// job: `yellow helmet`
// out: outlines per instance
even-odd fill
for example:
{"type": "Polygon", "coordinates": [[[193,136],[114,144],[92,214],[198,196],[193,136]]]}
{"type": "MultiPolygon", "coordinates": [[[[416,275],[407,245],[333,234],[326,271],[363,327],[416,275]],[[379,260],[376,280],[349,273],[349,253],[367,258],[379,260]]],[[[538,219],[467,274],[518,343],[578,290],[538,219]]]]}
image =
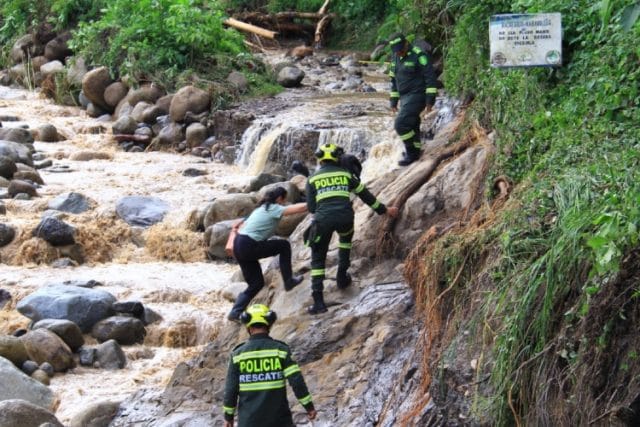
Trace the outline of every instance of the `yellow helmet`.
{"type": "Polygon", "coordinates": [[[329,144],[324,144],[318,147],[317,152],[316,150],[315,155],[320,161],[324,160],[328,160],[338,162],[340,157],[344,152],[342,148],[332,143],[327,143],[329,144]]]}
{"type": "Polygon", "coordinates": [[[277,318],[276,313],[267,306],[263,304],[254,304],[249,307],[240,315],[240,319],[247,327],[258,324],[262,324],[267,326],[271,326],[275,322],[277,318]]]}

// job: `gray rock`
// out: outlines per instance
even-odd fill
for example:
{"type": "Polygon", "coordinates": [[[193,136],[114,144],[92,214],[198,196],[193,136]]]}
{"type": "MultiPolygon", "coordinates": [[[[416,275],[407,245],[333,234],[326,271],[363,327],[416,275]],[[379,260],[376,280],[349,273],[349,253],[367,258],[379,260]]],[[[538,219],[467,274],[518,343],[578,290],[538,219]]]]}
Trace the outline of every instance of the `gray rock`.
{"type": "Polygon", "coordinates": [[[1,289],[0,287],[0,309],[2,309],[12,298],[11,294],[7,291],[5,289],[1,289]]]}
{"type": "Polygon", "coordinates": [[[153,104],[148,102],[142,101],[136,104],[130,114],[137,122],[144,122],[143,114],[145,110],[149,109],[149,108],[153,107],[153,104]]]}
{"type": "Polygon", "coordinates": [[[163,92],[157,85],[152,84],[146,85],[132,91],[129,94],[126,98],[128,103],[133,107],[134,106],[141,102],[146,102],[150,104],[154,104],[159,98],[163,96],[163,92]]]}
{"type": "Polygon", "coordinates": [[[270,184],[279,183],[285,181],[285,177],[279,175],[275,175],[266,173],[261,173],[250,180],[248,190],[249,192],[258,191],[264,187],[270,184]]]}
{"type": "Polygon", "coordinates": [[[7,156],[0,156],[0,176],[10,180],[12,179],[15,172],[17,172],[17,167],[14,160],[7,156]]]}
{"type": "Polygon", "coordinates": [[[158,135],[157,140],[159,145],[164,146],[172,146],[182,141],[184,133],[183,126],[177,123],[170,122],[167,126],[162,127],[158,135]]]}
{"type": "Polygon", "coordinates": [[[137,196],[128,196],[121,199],[117,202],[116,211],[119,217],[130,225],[146,227],[162,221],[169,209],[169,205],[161,199],[153,197],[137,196]]]}
{"type": "Polygon", "coordinates": [[[14,173],[13,180],[20,180],[35,183],[33,184],[43,185],[44,183],[43,179],[35,169],[26,169],[20,170],[20,166],[17,172],[14,173]]]}
{"type": "MultiPolygon", "coordinates": [[[[79,56],[74,56],[71,60],[66,63],[68,67],[66,79],[72,86],[77,88],[82,86],[82,80],[84,76],[88,71],[85,62],[83,58],[79,56]]],[[[84,96],[83,92],[80,92],[80,101],[82,106],[86,109],[86,105],[88,104],[89,100],[84,96]],[[83,103],[83,98],[87,101],[84,105],[83,103]]]]}
{"type": "Polygon", "coordinates": [[[91,366],[94,364],[96,355],[96,349],[94,348],[82,346],[78,351],[80,365],[85,366],[91,366]]]}
{"type": "Polygon", "coordinates": [[[143,342],[146,332],[144,325],[141,320],[132,317],[118,316],[115,316],[102,320],[95,324],[90,334],[99,341],[97,342],[103,342],[111,340],[115,340],[122,345],[131,345],[143,342]]]}
{"type": "Polygon", "coordinates": [[[4,156],[8,157],[16,163],[22,163],[31,166],[33,163],[32,157],[33,151],[33,147],[29,144],[25,144],[12,141],[4,140],[0,140],[0,156],[4,156]]]}
{"type": "Polygon", "coordinates": [[[22,144],[31,143],[35,142],[32,133],[27,129],[22,128],[18,127],[12,128],[0,128],[0,140],[13,141],[22,144]]]}
{"type": "Polygon", "coordinates": [[[119,402],[105,401],[91,404],[80,412],[73,416],[70,421],[68,427],[108,427],[109,425],[116,415],[120,404],[119,402]]]}
{"type": "Polygon", "coordinates": [[[44,77],[49,75],[63,73],[65,70],[65,68],[61,61],[57,60],[53,60],[42,65],[41,64],[40,71],[44,77]]]}
{"type": "Polygon", "coordinates": [[[105,101],[110,107],[114,108],[124,99],[127,94],[129,90],[126,84],[122,82],[118,81],[111,84],[105,89],[104,96],[105,101]]]}
{"type": "Polygon", "coordinates": [[[227,81],[231,84],[241,93],[243,93],[247,91],[249,84],[248,80],[243,74],[239,72],[234,70],[227,76],[227,81]]]}
{"type": "Polygon", "coordinates": [[[119,134],[124,134],[129,135],[134,133],[137,127],[137,123],[135,119],[129,115],[124,115],[115,122],[112,127],[112,132],[114,135],[119,134]]]}
{"type": "Polygon", "coordinates": [[[7,191],[10,197],[16,198],[20,194],[25,194],[30,197],[34,197],[38,196],[38,194],[35,186],[29,182],[21,180],[13,179],[10,183],[7,191]]]}
{"type": "Polygon", "coordinates": [[[187,113],[199,114],[209,109],[211,99],[208,93],[194,86],[186,86],[177,91],[171,101],[169,113],[173,122],[180,122],[184,120],[187,113]]]}
{"type": "MultiPolygon", "coordinates": [[[[104,98],[105,89],[113,82],[106,67],[99,67],[86,73],[82,80],[82,90],[87,99],[89,99],[92,104],[100,109],[104,112],[109,112],[113,111],[113,108],[107,104],[104,98]]],[[[92,117],[97,117],[101,114],[99,114],[92,117]]]]}
{"type": "Polygon", "coordinates": [[[36,329],[28,332],[19,338],[23,341],[29,358],[37,363],[42,364],[45,362],[49,362],[57,372],[64,372],[70,368],[74,367],[75,363],[71,351],[61,338],[54,333],[46,329],[36,329]]]}
{"type": "MultiPolygon", "coordinates": [[[[9,399],[22,399],[44,408],[50,408],[53,406],[54,398],[52,391],[47,387],[26,375],[16,367],[13,363],[0,356],[0,406],[5,401],[9,399]]],[[[0,420],[5,411],[0,409],[0,420]]],[[[0,422],[0,425],[7,425],[0,422]]]]}
{"type": "Polygon", "coordinates": [[[55,210],[77,214],[84,212],[90,209],[90,200],[82,194],[74,192],[61,194],[48,203],[48,207],[55,210]]]}
{"type": "Polygon", "coordinates": [[[117,302],[112,305],[113,310],[117,313],[125,314],[130,315],[141,320],[144,318],[145,308],[141,302],[137,301],[128,301],[124,302],[117,302]]]}
{"type": "Polygon", "coordinates": [[[80,329],[76,324],[69,320],[63,319],[44,319],[35,323],[32,327],[33,330],[44,328],[49,330],[61,338],[68,346],[74,352],[84,344],[84,338],[80,329]]]}
{"type": "Polygon", "coordinates": [[[18,38],[14,43],[11,49],[10,55],[11,59],[14,63],[18,63],[23,61],[26,53],[28,53],[31,58],[35,56],[35,40],[32,34],[28,34],[18,38]]]}
{"type": "Polygon", "coordinates": [[[53,285],[40,288],[36,291],[19,302],[16,307],[20,313],[36,322],[43,319],[67,319],[77,324],[84,333],[89,332],[95,323],[113,314],[112,305],[116,300],[114,296],[105,291],[65,285],[53,285]]]}
{"type": "Polygon", "coordinates": [[[54,246],[61,246],[74,244],[75,240],[74,236],[76,231],[74,227],[54,217],[47,217],[42,219],[38,226],[32,231],[32,236],[41,238],[54,246]]]}
{"type": "Polygon", "coordinates": [[[11,336],[0,336],[0,356],[12,362],[16,366],[22,366],[29,358],[25,347],[23,342],[17,337],[11,336]]]}
{"type": "Polygon", "coordinates": [[[12,398],[0,402],[0,427],[39,427],[46,424],[49,427],[65,427],[57,419],[53,413],[47,410],[42,407],[24,400],[12,398]]]}
{"type": "Polygon", "coordinates": [[[167,115],[167,111],[163,109],[156,105],[154,105],[145,109],[142,113],[141,117],[144,122],[148,124],[154,124],[157,122],[157,118],[163,115],[167,115]]]}
{"type": "Polygon", "coordinates": [[[231,194],[216,198],[208,207],[204,217],[204,223],[205,229],[218,222],[228,220],[235,219],[249,215],[257,205],[257,201],[255,196],[248,194],[231,194]]]}
{"type": "Polygon", "coordinates": [[[55,373],[54,367],[48,362],[43,362],[39,367],[39,369],[46,373],[49,377],[53,377],[53,376],[55,373]]]}
{"type": "Polygon", "coordinates": [[[298,87],[305,76],[304,72],[298,68],[293,66],[288,66],[281,69],[277,76],[277,82],[282,86],[287,88],[298,87]]]}
{"type": "Polygon", "coordinates": [[[34,163],[34,168],[40,170],[38,169],[43,169],[51,167],[53,165],[53,161],[50,159],[48,159],[38,163],[34,163]]]}
{"type": "Polygon", "coordinates": [[[109,340],[99,345],[96,349],[96,364],[101,368],[110,370],[121,369],[126,366],[126,357],[119,344],[114,340],[109,340]]]}
{"type": "Polygon", "coordinates": [[[58,132],[55,126],[51,124],[46,124],[38,127],[36,130],[37,140],[45,142],[57,142],[59,137],[58,132]]]}
{"type": "Polygon", "coordinates": [[[0,223],[0,247],[6,246],[7,245],[12,242],[15,236],[15,229],[10,225],[0,223]]]}
{"type": "Polygon", "coordinates": [[[50,375],[48,375],[48,373],[41,369],[37,369],[31,374],[31,378],[32,378],[46,386],[50,385],[50,375]]]}
{"type": "Polygon", "coordinates": [[[27,375],[31,376],[35,371],[39,369],[39,367],[37,363],[31,360],[27,360],[22,364],[21,368],[23,372],[27,375]]]}
{"type": "Polygon", "coordinates": [[[68,47],[67,42],[70,38],[70,33],[65,33],[61,35],[56,37],[48,42],[45,46],[44,52],[44,56],[51,61],[58,60],[57,62],[64,61],[67,56],[71,56],[73,54],[72,50],[68,47]]]}
{"type": "Polygon", "coordinates": [[[207,137],[207,128],[200,123],[192,123],[187,127],[186,132],[186,141],[188,146],[192,148],[201,145],[207,137]]]}

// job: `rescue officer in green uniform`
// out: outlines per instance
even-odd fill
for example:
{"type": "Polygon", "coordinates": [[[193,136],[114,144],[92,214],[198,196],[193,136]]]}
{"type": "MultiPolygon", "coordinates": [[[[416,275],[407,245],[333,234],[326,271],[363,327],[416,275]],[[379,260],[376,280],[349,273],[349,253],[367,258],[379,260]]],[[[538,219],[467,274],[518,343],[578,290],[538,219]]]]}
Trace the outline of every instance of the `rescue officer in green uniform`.
{"type": "Polygon", "coordinates": [[[390,38],[389,44],[394,55],[389,73],[391,80],[390,106],[393,111],[398,113],[395,120],[395,129],[405,146],[405,152],[403,158],[399,161],[399,165],[404,166],[408,165],[420,158],[421,146],[420,133],[421,113],[426,107],[429,112],[434,105],[437,92],[436,83],[436,76],[428,54],[416,46],[409,43],[402,34],[397,33],[390,38]],[[398,102],[401,104],[398,112],[398,102]]]}
{"type": "Polygon", "coordinates": [[[299,366],[293,361],[288,345],[269,336],[269,331],[276,319],[276,313],[263,304],[254,304],[241,314],[240,319],[246,326],[250,336],[248,341],[239,345],[233,349],[228,368],[224,393],[223,404],[225,427],[232,427],[237,404],[238,427],[294,427],[294,423],[287,399],[285,379],[289,382],[298,400],[305,409],[310,420],[314,420],[317,414],[299,366]]]}
{"type": "Polygon", "coordinates": [[[333,232],[337,232],[339,237],[338,256],[337,287],[342,290],[351,284],[351,278],[347,271],[350,265],[350,253],[354,231],[354,212],[351,204],[350,193],[354,193],[377,213],[395,217],[398,213],[398,207],[387,207],[376,199],[362,183],[348,170],[339,165],[340,156],[344,153],[342,149],[334,144],[330,143],[319,147],[315,154],[320,163],[320,168],[308,178],[306,186],[307,207],[309,211],[314,214],[314,221],[305,240],[312,250],[311,269],[312,295],[314,303],[307,311],[311,314],[316,314],[328,312],[323,297],[323,283],[325,276],[325,266],[326,256],[333,232]]]}

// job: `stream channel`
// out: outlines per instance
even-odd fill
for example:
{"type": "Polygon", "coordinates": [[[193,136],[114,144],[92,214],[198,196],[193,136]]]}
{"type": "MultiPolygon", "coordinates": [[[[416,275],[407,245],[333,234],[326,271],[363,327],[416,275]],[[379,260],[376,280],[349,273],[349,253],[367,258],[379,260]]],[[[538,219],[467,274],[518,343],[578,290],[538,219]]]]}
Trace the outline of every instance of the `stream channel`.
{"type": "MultiPolygon", "coordinates": [[[[167,234],[186,233],[188,242],[197,249],[184,256],[184,262],[167,261],[158,257],[136,238],[109,250],[108,261],[91,261],[76,267],[56,268],[47,263],[39,263],[37,253],[32,258],[9,261],[7,254],[19,243],[14,243],[1,250],[0,288],[12,294],[12,301],[0,311],[0,334],[10,334],[17,329],[28,327],[30,321],[15,310],[15,303],[40,287],[53,283],[94,280],[120,301],[139,301],[160,315],[162,320],[148,326],[143,345],[126,346],[127,365],[123,370],[110,371],[80,366],[52,378],[50,386],[59,400],[55,415],[65,424],[87,404],[105,400],[121,401],[140,388],[164,388],[178,362],[194,357],[226,324],[225,316],[232,304],[224,295],[238,266],[227,262],[207,260],[202,233],[186,232],[186,223],[193,210],[204,208],[214,198],[247,185],[252,176],[260,173],[273,153],[272,146],[276,140],[292,149],[302,142],[297,137],[305,131],[317,132],[317,142],[333,141],[364,160],[363,181],[367,182],[395,167],[402,146],[393,131],[393,118],[387,108],[388,98],[386,81],[379,66],[361,67],[357,75],[375,91],[367,92],[345,92],[334,82],[345,80],[346,66],[323,67],[317,58],[301,65],[306,73],[302,88],[287,90],[275,97],[288,108],[258,116],[237,144],[235,165],[225,164],[188,155],[163,152],[128,153],[121,150],[111,136],[110,123],[90,118],[80,108],[55,105],[37,93],[0,86],[0,116],[18,119],[1,123],[3,127],[25,126],[32,129],[44,124],[53,124],[65,140],[56,143],[34,142],[36,156],[53,161],[53,166],[38,170],[45,184],[38,189],[39,196],[30,200],[3,199],[8,213],[1,220],[14,226],[24,237],[41,219],[50,200],[63,193],[78,192],[95,201],[95,207],[77,218],[67,220],[100,233],[117,232],[105,218],[114,218],[116,201],[128,195],[155,196],[171,206],[160,231],[167,234]],[[87,161],[71,160],[81,151],[105,152],[107,158],[87,161]],[[200,177],[183,176],[183,172],[191,167],[206,172],[200,177]]],[[[86,334],[86,345],[97,344],[86,334]]],[[[131,233],[144,236],[145,230],[131,233]]],[[[283,58],[281,51],[273,56],[283,58]]]]}

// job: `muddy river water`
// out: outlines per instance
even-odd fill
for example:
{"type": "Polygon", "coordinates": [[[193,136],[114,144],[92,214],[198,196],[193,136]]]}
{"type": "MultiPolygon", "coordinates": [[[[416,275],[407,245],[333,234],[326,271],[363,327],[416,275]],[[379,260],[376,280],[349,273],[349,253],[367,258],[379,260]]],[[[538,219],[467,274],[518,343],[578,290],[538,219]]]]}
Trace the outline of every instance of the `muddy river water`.
{"type": "MultiPolygon", "coordinates": [[[[34,92],[0,87],[0,116],[18,120],[2,122],[3,127],[26,126],[33,128],[49,123],[56,127],[65,140],[56,143],[34,142],[39,157],[53,160],[53,167],[39,170],[45,184],[38,189],[39,196],[30,200],[4,199],[7,213],[1,220],[19,229],[17,241],[0,251],[0,288],[11,293],[13,300],[0,311],[0,334],[8,334],[28,326],[29,321],[15,310],[16,302],[40,287],[48,284],[74,280],[96,280],[119,301],[139,301],[162,316],[162,321],[149,325],[144,345],[124,347],[128,361],[125,369],[113,371],[79,367],[51,379],[51,388],[59,400],[55,415],[64,423],[88,404],[105,400],[121,401],[141,387],[163,388],[178,362],[191,358],[224,327],[231,302],[222,297],[237,267],[231,264],[206,259],[202,233],[187,232],[186,223],[192,211],[205,206],[215,197],[246,185],[257,163],[264,162],[257,153],[239,152],[237,165],[222,164],[192,156],[160,152],[126,153],[110,137],[110,124],[90,118],[79,108],[58,106],[34,92]],[[65,192],[79,192],[95,202],[94,209],[74,219],[68,218],[95,233],[118,234],[114,216],[116,202],[122,197],[130,195],[155,196],[167,202],[171,208],[156,235],[179,235],[187,249],[182,261],[167,260],[143,245],[136,245],[133,239],[126,239],[104,249],[110,253],[77,267],[57,268],[22,257],[19,262],[6,262],[46,212],[48,201],[65,192]],[[80,151],[103,152],[106,158],[87,161],[71,160],[80,151]],[[182,172],[190,167],[206,172],[200,177],[185,177],[182,172]]],[[[399,151],[399,144],[394,144],[390,117],[380,113],[378,119],[354,118],[353,126],[369,128],[380,139],[369,153],[369,161],[365,163],[364,179],[375,176],[390,168],[389,151],[399,151]]],[[[339,97],[333,100],[327,99],[325,106],[305,109],[298,114],[287,112],[271,118],[270,129],[286,128],[294,121],[313,121],[339,103],[354,100],[339,97]]],[[[386,96],[381,93],[366,99],[379,106],[386,105],[386,96]]],[[[245,143],[257,146],[266,142],[249,138],[245,143]]],[[[94,344],[89,336],[85,336],[88,345],[94,344]]]]}

